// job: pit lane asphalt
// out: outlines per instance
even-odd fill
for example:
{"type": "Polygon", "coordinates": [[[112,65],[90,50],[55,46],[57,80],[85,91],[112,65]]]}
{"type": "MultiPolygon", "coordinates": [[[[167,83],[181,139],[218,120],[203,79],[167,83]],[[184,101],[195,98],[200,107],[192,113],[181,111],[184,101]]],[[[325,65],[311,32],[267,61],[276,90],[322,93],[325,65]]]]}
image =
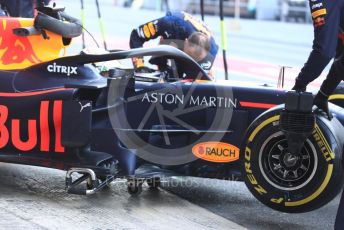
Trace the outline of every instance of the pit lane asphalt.
{"type": "Polygon", "coordinates": [[[198,178],[177,177],[169,180],[163,187],[167,190],[191,202],[207,209],[218,215],[234,222],[248,229],[263,230],[276,230],[280,229],[287,230],[293,230],[297,229],[304,230],[328,230],[333,229],[335,218],[340,197],[340,194],[331,202],[319,209],[308,213],[294,214],[289,214],[275,211],[265,206],[255,199],[250,193],[243,182],[227,181],[198,178]]]}
{"type": "Polygon", "coordinates": [[[0,229],[30,230],[51,229],[71,229],[76,230],[97,229],[160,229],[205,229],[244,229],[244,228],[226,219],[163,190],[151,191],[147,187],[139,197],[132,197],[127,193],[125,183],[112,183],[110,187],[92,196],[83,196],[69,195],[63,190],[65,173],[61,171],[41,168],[0,163],[0,229]]]}
{"type": "Polygon", "coordinates": [[[259,203],[250,193],[242,182],[225,181],[195,178],[180,177],[166,178],[162,184],[162,188],[157,191],[149,190],[147,185],[139,197],[132,197],[127,193],[125,183],[119,181],[111,184],[110,188],[102,191],[92,196],[79,196],[67,194],[64,190],[64,179],[65,173],[61,171],[35,167],[0,163],[0,229],[21,229],[25,230],[48,229],[246,229],[267,229],[272,230],[277,229],[333,229],[334,218],[339,200],[338,197],[327,205],[322,208],[312,212],[303,214],[285,214],[270,209],[259,203]]]}

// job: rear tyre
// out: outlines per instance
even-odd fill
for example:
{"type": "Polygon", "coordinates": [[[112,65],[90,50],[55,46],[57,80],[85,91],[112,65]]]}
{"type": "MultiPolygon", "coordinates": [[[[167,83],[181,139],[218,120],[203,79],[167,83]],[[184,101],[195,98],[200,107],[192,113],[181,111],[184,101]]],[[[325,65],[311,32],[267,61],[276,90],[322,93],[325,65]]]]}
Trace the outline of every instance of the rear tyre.
{"type": "Polygon", "coordinates": [[[248,188],[251,192],[259,201],[273,209],[285,212],[292,213],[307,212],[318,208],[324,205],[333,199],[339,192],[342,186],[343,176],[343,171],[341,162],[343,145],[338,137],[337,132],[333,127],[340,127],[338,120],[334,119],[330,122],[323,118],[317,116],[317,123],[313,133],[307,140],[301,152],[301,156],[293,156],[288,150],[288,146],[285,134],[279,130],[279,110],[275,109],[267,112],[253,122],[249,128],[245,140],[246,140],[241,151],[241,162],[243,177],[248,188]]]}

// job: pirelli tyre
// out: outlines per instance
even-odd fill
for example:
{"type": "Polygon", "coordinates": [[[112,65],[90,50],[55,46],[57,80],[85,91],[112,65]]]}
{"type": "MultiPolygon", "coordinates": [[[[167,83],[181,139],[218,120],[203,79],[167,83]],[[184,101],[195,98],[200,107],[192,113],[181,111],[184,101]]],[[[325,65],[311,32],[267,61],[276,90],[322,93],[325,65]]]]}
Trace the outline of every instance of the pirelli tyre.
{"type": "Polygon", "coordinates": [[[336,89],[333,94],[329,97],[329,101],[332,103],[337,105],[343,108],[344,108],[344,83],[341,83],[336,89]]]}
{"type": "Polygon", "coordinates": [[[343,171],[341,162],[343,147],[342,138],[340,132],[343,127],[336,118],[330,121],[321,116],[317,116],[316,126],[313,132],[306,142],[299,157],[292,156],[288,150],[287,141],[284,134],[279,130],[279,116],[280,108],[276,108],[266,112],[256,119],[250,126],[246,134],[245,140],[242,147],[240,156],[243,178],[248,188],[255,197],[264,204],[273,209],[284,212],[293,213],[307,212],[318,208],[324,205],[333,199],[339,192],[342,186],[343,178],[343,171]]]}

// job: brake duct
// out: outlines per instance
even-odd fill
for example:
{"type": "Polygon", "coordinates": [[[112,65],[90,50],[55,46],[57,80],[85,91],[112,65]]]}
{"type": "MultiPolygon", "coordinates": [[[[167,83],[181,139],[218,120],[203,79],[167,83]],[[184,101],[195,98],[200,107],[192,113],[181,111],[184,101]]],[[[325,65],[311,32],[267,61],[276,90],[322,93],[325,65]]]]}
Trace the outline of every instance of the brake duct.
{"type": "Polygon", "coordinates": [[[279,121],[280,128],[286,136],[288,144],[288,149],[293,156],[299,156],[306,140],[312,133],[314,129],[315,125],[316,118],[312,111],[313,103],[313,97],[312,93],[291,91],[286,94],[285,108],[281,111],[280,116],[280,123],[279,121]]]}

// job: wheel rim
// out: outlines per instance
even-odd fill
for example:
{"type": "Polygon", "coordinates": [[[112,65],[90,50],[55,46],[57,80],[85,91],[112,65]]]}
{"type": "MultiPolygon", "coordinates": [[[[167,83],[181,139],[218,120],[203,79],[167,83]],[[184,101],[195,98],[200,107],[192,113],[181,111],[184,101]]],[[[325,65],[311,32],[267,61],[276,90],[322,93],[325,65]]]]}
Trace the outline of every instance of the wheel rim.
{"type": "Polygon", "coordinates": [[[307,140],[301,151],[301,156],[293,156],[288,150],[287,141],[283,132],[278,132],[269,136],[262,145],[259,152],[259,167],[262,174],[266,181],[271,185],[281,190],[291,191],[299,189],[307,185],[314,177],[318,164],[318,159],[315,147],[311,141],[307,140]]]}

